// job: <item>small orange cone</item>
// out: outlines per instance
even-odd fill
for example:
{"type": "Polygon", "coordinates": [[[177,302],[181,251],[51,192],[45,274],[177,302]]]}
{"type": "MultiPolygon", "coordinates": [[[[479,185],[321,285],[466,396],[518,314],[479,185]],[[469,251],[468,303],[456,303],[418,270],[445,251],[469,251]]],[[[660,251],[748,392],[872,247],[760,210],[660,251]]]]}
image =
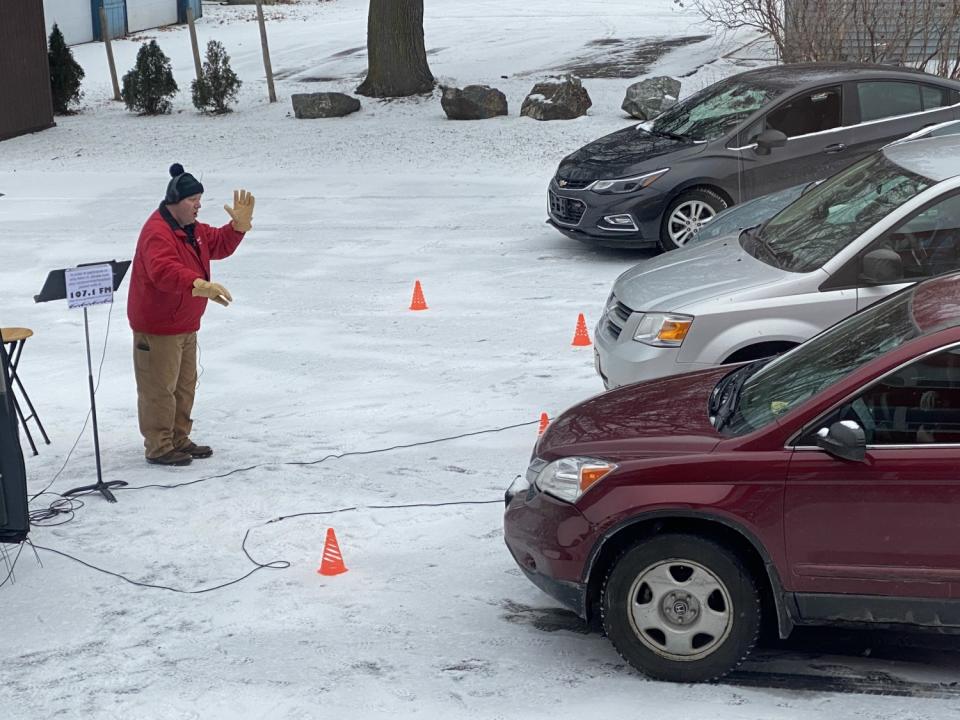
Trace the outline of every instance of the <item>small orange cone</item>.
{"type": "Polygon", "coordinates": [[[550,421],[546,412],[541,413],[538,431],[538,436],[542,435],[548,427],[550,421]]]}
{"type": "Polygon", "coordinates": [[[328,528],[326,538],[321,564],[317,572],[323,575],[331,576],[347,572],[348,569],[345,567],[335,534],[333,528],[328,528]]]}
{"type": "Polygon", "coordinates": [[[409,309],[414,311],[427,310],[428,308],[425,301],[420,281],[416,279],[412,302],[409,309]]]}
{"type": "Polygon", "coordinates": [[[583,313],[580,313],[578,319],[574,337],[572,343],[573,346],[589,346],[592,344],[587,330],[585,319],[583,313]]]}

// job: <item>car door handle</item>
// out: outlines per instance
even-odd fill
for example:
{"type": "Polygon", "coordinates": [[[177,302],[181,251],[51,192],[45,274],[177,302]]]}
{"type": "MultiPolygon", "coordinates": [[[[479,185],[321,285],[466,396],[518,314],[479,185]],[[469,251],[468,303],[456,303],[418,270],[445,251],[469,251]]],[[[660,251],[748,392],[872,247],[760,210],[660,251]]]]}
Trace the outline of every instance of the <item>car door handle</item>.
{"type": "Polygon", "coordinates": [[[826,146],[823,151],[826,154],[834,154],[838,153],[843,152],[847,149],[846,145],[842,143],[837,143],[826,146]]]}

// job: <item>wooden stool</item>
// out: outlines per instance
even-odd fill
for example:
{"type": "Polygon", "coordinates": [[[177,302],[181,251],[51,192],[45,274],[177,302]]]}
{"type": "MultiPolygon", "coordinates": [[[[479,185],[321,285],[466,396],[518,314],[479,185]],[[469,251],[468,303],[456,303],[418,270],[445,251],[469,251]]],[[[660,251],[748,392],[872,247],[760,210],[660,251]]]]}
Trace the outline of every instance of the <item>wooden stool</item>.
{"type": "Polygon", "coordinates": [[[27,425],[28,420],[33,419],[36,423],[46,444],[51,444],[47,435],[18,374],[18,366],[26,340],[34,334],[30,328],[14,327],[8,328],[0,328],[0,340],[7,345],[7,353],[9,357],[9,383],[13,397],[15,408],[34,455],[38,455],[37,448],[27,425]],[[25,417],[22,408],[15,392],[13,392],[14,384],[18,388],[31,414],[25,417]]]}

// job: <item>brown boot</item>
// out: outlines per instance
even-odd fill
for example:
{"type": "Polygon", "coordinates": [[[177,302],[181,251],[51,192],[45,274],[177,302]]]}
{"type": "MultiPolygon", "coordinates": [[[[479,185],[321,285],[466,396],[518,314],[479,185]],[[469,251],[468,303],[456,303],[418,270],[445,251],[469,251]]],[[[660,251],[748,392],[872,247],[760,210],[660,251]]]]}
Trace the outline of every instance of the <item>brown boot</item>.
{"type": "Polygon", "coordinates": [[[209,458],[213,453],[212,447],[201,445],[197,445],[196,443],[190,442],[189,444],[180,449],[180,452],[188,454],[194,459],[200,459],[209,458]]]}
{"type": "Polygon", "coordinates": [[[193,458],[189,453],[176,450],[171,450],[163,455],[153,458],[147,457],[146,461],[151,464],[171,466],[183,466],[188,465],[192,462],[193,458]]]}

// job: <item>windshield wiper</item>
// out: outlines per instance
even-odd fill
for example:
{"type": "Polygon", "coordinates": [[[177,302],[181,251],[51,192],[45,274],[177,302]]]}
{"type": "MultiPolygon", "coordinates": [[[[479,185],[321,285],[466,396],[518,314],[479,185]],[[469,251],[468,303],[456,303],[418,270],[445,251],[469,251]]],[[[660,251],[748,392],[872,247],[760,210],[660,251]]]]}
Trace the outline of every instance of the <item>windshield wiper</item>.
{"type": "Polygon", "coordinates": [[[710,407],[711,413],[715,415],[714,427],[718,431],[730,420],[737,408],[742,390],[746,380],[753,376],[756,372],[774,358],[770,357],[759,360],[744,366],[734,371],[721,380],[716,389],[716,396],[711,398],[711,407],[716,405],[715,412],[710,407]]]}
{"type": "Polygon", "coordinates": [[[770,246],[769,242],[759,231],[760,225],[749,228],[745,228],[742,232],[753,242],[754,247],[762,249],[773,262],[773,266],[779,269],[781,268],[781,260],[776,251],[770,246]],[[753,230],[759,230],[756,232],[753,230]]]}
{"type": "Polygon", "coordinates": [[[658,130],[653,127],[645,128],[645,132],[659,136],[680,141],[689,141],[693,138],[687,136],[667,131],[658,130]]]}
{"type": "Polygon", "coordinates": [[[716,412],[714,427],[718,432],[729,421],[735,411],[741,390],[749,374],[745,372],[746,368],[743,368],[733,373],[729,385],[726,389],[726,393],[720,393],[725,396],[716,412]]]}

